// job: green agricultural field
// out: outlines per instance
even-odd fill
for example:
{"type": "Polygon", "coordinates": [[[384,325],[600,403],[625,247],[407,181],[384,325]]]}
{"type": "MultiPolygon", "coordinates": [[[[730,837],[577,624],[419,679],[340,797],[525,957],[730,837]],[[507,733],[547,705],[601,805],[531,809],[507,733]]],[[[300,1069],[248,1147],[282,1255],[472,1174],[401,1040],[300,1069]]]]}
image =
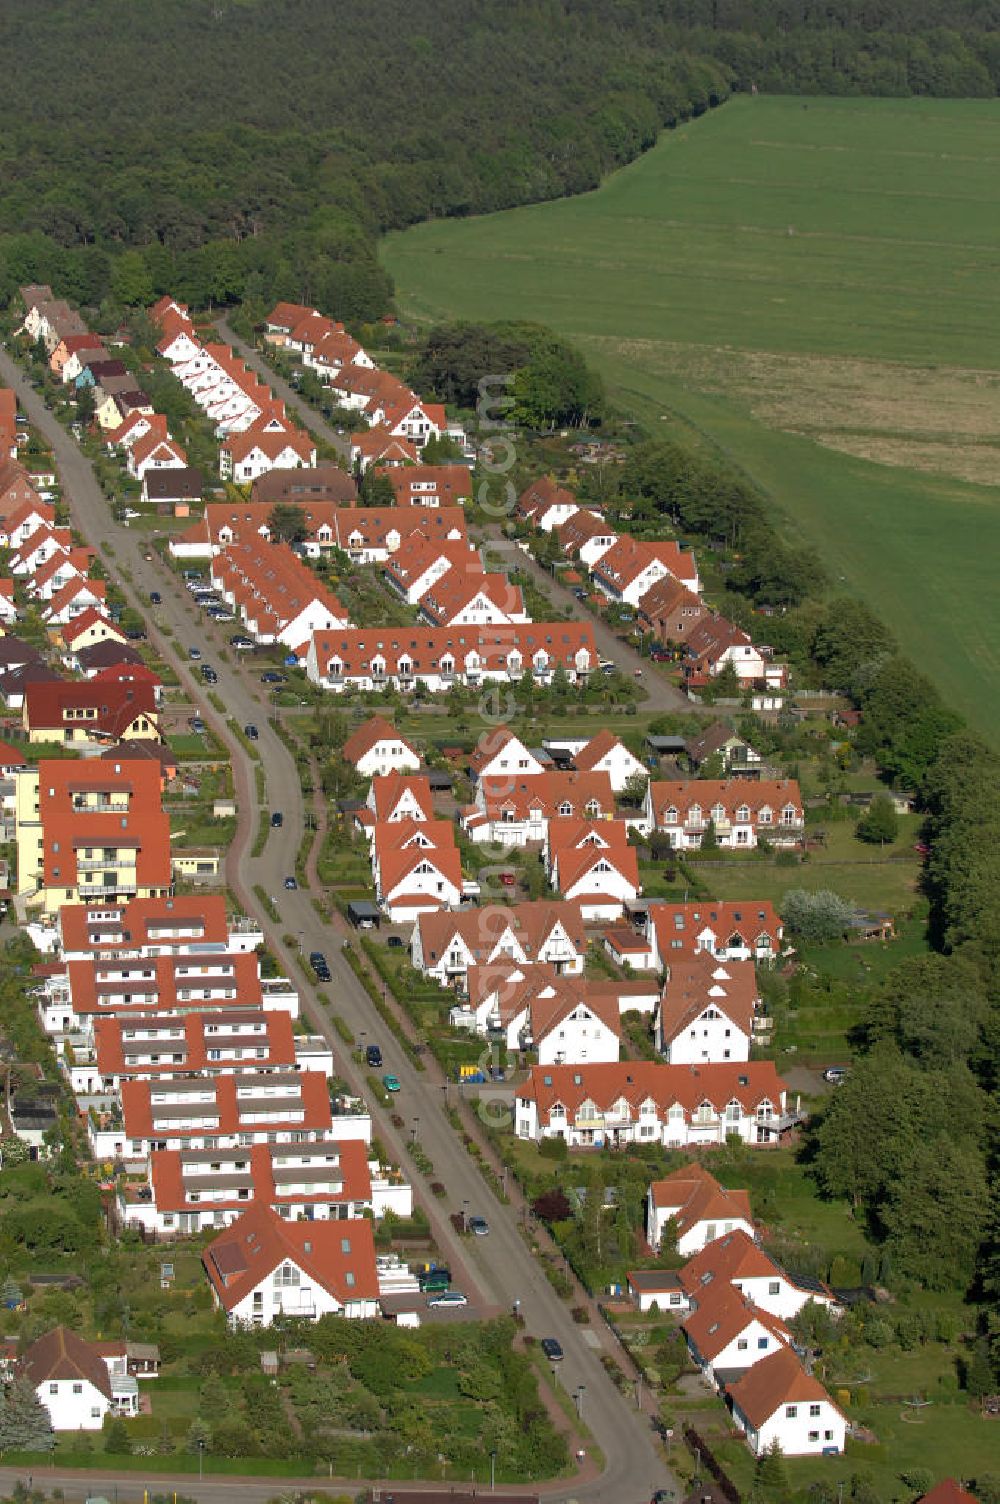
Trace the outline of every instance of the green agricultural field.
{"type": "Polygon", "coordinates": [[[1000,584],[995,566],[1000,540],[1000,280],[996,276],[1000,225],[1000,107],[995,102],[741,98],[675,132],[593,194],[473,220],[433,222],[387,239],[383,254],[406,312],[421,319],[517,317],[545,321],[574,340],[602,370],[618,401],[655,432],[684,435],[728,454],[774,498],[800,533],[818,546],[832,574],[865,595],[891,624],[913,658],[940,682],[951,700],[986,731],[1000,731],[1000,584]]]}

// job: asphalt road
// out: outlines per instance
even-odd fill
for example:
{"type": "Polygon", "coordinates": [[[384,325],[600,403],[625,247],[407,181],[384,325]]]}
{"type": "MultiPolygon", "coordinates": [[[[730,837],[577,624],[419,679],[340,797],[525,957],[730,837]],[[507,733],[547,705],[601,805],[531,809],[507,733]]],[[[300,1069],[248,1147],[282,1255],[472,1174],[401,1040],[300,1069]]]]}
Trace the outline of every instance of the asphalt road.
{"type": "Polygon", "coordinates": [[[568,609],[574,619],[591,623],[600,656],[615,662],[626,676],[635,676],[637,670],[647,697],[639,706],[643,713],[669,712],[690,715],[698,713],[690,700],[667,679],[656,664],[625,642],[606,624],[573,595],[571,590],[540,565],[532,555],[521,550],[513,540],[504,537],[498,524],[486,528],[487,546],[496,552],[512,555],[517,567],[531,575],[536,585],[553,603],[568,609]]]}
{"type": "Polygon", "coordinates": [[[259,352],[235,333],[225,319],[219,318],[216,322],[216,327],[224,340],[235,348],[243,360],[265,380],[290,409],[296,413],[304,428],[348,458],[350,453],[350,442],[329,423],[281,377],[263,359],[259,352]]]}
{"type": "MultiPolygon", "coordinates": [[[[22,409],[51,444],[74,523],[89,540],[100,543],[124,593],[146,616],[150,640],[176,668],[206,722],[220,735],[230,751],[241,820],[227,859],[227,879],[245,907],[262,922],[272,947],[295,977],[294,956],[281,940],[282,933],[295,937],[302,953],[321,949],[329,959],[333,981],[324,989],[357,1038],[382,1045],[385,1070],[397,1074],[403,1087],[391,1106],[406,1122],[398,1132],[368,1090],[308,983],[300,989],[312,1021],[334,1046],[339,1072],[370,1104],[374,1131],[405,1167],[427,1211],[439,1246],[451,1264],[455,1283],[487,1310],[510,1310],[518,1299],[529,1333],[557,1337],[566,1353],[557,1376],[570,1392],[585,1385],[584,1418],[607,1462],[599,1481],[568,1486],[551,1497],[600,1500],[612,1504],[642,1504],[655,1488],[676,1487],[656,1448],[649,1422],[613,1386],[599,1361],[601,1351],[615,1351],[612,1337],[577,1325],[527,1249],[510,1210],[497,1201],[445,1117],[443,1080],[433,1060],[424,1072],[415,1071],[385,1027],[340,950],[347,931],[342,921],[322,922],[305,890],[284,891],[283,876],[293,873],[304,822],[304,801],[294,760],[266,719],[271,707],[257,667],[221,663],[218,652],[237,625],[212,626],[156,555],[148,562],[146,537],[116,523],[87,460],[5,352],[0,351],[0,378],[17,391],[22,409]],[[259,727],[258,748],[266,774],[268,809],[283,812],[283,827],[270,830],[262,855],[249,855],[256,823],[243,817],[257,806],[253,762],[212,706],[187,654],[196,644],[220,674],[215,690],[240,726],[251,721],[259,727]],[[442,1203],[424,1192],[425,1183],[408,1156],[412,1126],[449,1195],[442,1203]],[[453,1231],[447,1214],[464,1208],[489,1220],[490,1236],[464,1239],[453,1231]],[[282,920],[274,926],[252,892],[257,883],[274,898],[282,920]],[[162,591],[162,606],[147,603],[150,588],[162,591]]],[[[214,1483],[198,1496],[212,1502],[232,1486],[214,1483]]],[[[278,1492],[278,1480],[270,1480],[264,1498],[278,1492]]]]}

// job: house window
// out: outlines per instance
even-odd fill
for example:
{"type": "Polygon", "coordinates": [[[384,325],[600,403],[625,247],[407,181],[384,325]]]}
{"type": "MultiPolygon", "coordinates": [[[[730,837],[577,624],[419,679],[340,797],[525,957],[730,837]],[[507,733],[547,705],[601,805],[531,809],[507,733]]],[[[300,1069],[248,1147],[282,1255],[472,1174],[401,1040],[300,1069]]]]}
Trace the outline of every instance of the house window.
{"type": "Polygon", "coordinates": [[[797,1417],[797,1405],[792,1404],[785,1407],[785,1416],[789,1419],[793,1419],[797,1417]]]}
{"type": "Polygon", "coordinates": [[[812,1403],[809,1408],[809,1414],[811,1418],[819,1418],[821,1411],[820,1403],[812,1403]]]}
{"type": "Polygon", "coordinates": [[[780,1281],[770,1281],[768,1288],[768,1293],[771,1295],[778,1295],[780,1292],[780,1281]]]}
{"type": "Polygon", "coordinates": [[[51,1395],[55,1395],[58,1394],[58,1384],[54,1382],[51,1382],[48,1387],[48,1390],[51,1395]]]}
{"type": "Polygon", "coordinates": [[[768,1344],[768,1339],[766,1336],[757,1339],[757,1347],[759,1351],[767,1350],[768,1344]]]}
{"type": "Polygon", "coordinates": [[[75,1382],[72,1386],[72,1394],[83,1394],[83,1388],[82,1383],[75,1382]]]}
{"type": "Polygon", "coordinates": [[[747,1339],[739,1339],[737,1343],[737,1347],[739,1351],[744,1351],[748,1349],[748,1343],[747,1339]]]}
{"type": "Polygon", "coordinates": [[[356,1282],[355,1276],[353,1272],[347,1271],[345,1275],[345,1284],[348,1288],[352,1288],[355,1286],[356,1282]]]}
{"type": "Polygon", "coordinates": [[[300,1275],[297,1267],[289,1263],[285,1263],[274,1273],[274,1285],[280,1287],[291,1287],[298,1286],[300,1282],[300,1275]]]}
{"type": "Polygon", "coordinates": [[[810,1430],[808,1434],[808,1440],[814,1443],[819,1441],[819,1432],[816,1430],[810,1430]]]}

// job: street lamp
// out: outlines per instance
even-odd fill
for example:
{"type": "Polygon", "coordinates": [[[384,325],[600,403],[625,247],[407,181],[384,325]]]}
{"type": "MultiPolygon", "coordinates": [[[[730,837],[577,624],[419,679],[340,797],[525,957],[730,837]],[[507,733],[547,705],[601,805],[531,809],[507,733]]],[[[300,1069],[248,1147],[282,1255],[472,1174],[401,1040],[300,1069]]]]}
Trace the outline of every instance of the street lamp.
{"type": "Polygon", "coordinates": [[[419,1118],[415,1117],[413,1120],[411,1130],[411,1145],[415,1142],[419,1122],[419,1118]]]}
{"type": "Polygon", "coordinates": [[[580,1384],[574,1395],[577,1410],[578,1420],[582,1422],[583,1412],[583,1404],[585,1392],[585,1384],[580,1384]]]}
{"type": "Polygon", "coordinates": [[[205,1439],[199,1437],[198,1441],[199,1457],[199,1480],[203,1479],[203,1461],[205,1445],[205,1439]]]}
{"type": "Polygon", "coordinates": [[[495,1491],[495,1474],[497,1453],[496,1449],[492,1449],[490,1454],[491,1466],[491,1481],[490,1483],[491,1491],[495,1491]]]}
{"type": "Polygon", "coordinates": [[[463,1233],[467,1233],[468,1229],[468,1211],[469,1203],[468,1199],[463,1199],[462,1207],[463,1233]]]}

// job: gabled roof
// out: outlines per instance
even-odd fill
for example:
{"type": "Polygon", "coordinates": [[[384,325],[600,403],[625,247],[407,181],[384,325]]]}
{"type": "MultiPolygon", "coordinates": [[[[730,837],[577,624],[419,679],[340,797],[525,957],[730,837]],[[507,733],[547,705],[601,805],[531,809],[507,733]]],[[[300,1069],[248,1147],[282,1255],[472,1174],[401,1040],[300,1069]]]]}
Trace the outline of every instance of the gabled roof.
{"type": "Polygon", "coordinates": [[[469,767],[476,775],[486,767],[509,745],[514,744],[530,755],[530,751],[518,736],[506,726],[497,726],[484,733],[469,760],[469,767]]]}
{"type": "Polygon", "coordinates": [[[434,496],[447,504],[456,505],[472,498],[471,472],[467,466],[417,464],[387,467],[382,470],[392,485],[397,504],[422,504],[424,498],[434,496]]]}
{"type": "Polygon", "coordinates": [[[620,746],[631,757],[635,756],[625,746],[620,737],[606,728],[595,735],[573,759],[576,771],[591,771],[610,753],[620,746]]]}
{"type": "Polygon", "coordinates": [[[550,476],[545,476],[529,484],[518,500],[516,506],[517,513],[522,516],[534,519],[542,517],[554,506],[577,506],[576,498],[571,492],[562,487],[550,476]]]}
{"type": "Polygon", "coordinates": [[[583,1006],[617,1038],[621,1035],[620,1010],[616,999],[601,992],[591,992],[583,980],[574,978],[556,978],[552,996],[535,996],[531,1003],[532,1034],[535,1044],[558,1028],[578,1007],[583,1006]]]}
{"type": "Polygon", "coordinates": [[[668,960],[668,972],[660,1005],[661,1029],[665,1042],[674,1040],[710,1007],[717,1009],[745,1036],[751,1036],[754,1016],[760,997],[753,960],[721,961],[703,953],[695,958],[668,960]]]}
{"type": "Polygon", "coordinates": [[[429,849],[419,845],[410,845],[401,850],[387,851],[380,862],[380,882],[383,895],[400,897],[397,890],[422,862],[426,862],[445,880],[460,890],[462,885],[461,861],[460,854],[456,847],[439,846],[429,849]]]}
{"type": "Polygon", "coordinates": [[[707,609],[701,599],[682,582],[669,573],[657,581],[640,597],[637,610],[641,615],[651,620],[675,615],[679,611],[700,618],[707,609]]]}
{"type": "Polygon", "coordinates": [[[29,684],[25,691],[25,713],[30,730],[65,729],[69,726],[116,739],[124,733],[137,717],[146,717],[155,729],[156,709],[152,682],[123,682],[116,680],[102,682],[93,679],[81,681],[62,681],[29,684]],[[66,720],[66,711],[93,712],[85,718],[66,720]]]}
{"type": "Polygon", "coordinates": [[[63,641],[68,648],[95,626],[102,625],[106,638],[116,640],[123,645],[126,640],[124,632],[103,612],[94,607],[89,607],[60,629],[63,641]]]}
{"type": "Polygon", "coordinates": [[[556,528],[556,534],[565,552],[574,556],[584,544],[594,538],[605,537],[616,539],[618,535],[612,525],[601,515],[592,511],[581,509],[556,528]]]}
{"type": "Polygon", "coordinates": [[[373,426],[370,430],[352,435],[351,442],[352,454],[356,453],[361,460],[406,463],[418,463],[418,452],[413,442],[396,437],[385,424],[373,426]]]}
{"type": "MultiPolygon", "coordinates": [[[[689,1295],[694,1295],[710,1283],[715,1282],[727,1284],[751,1278],[773,1278],[782,1276],[782,1269],[743,1230],[737,1229],[713,1241],[692,1257],[680,1271],[681,1284],[689,1295]]],[[[742,1066],[744,1072],[755,1067],[742,1066]]],[[[708,1069],[721,1069],[717,1066],[708,1069]]]]}
{"type": "Polygon", "coordinates": [[[807,1373],[790,1347],[781,1347],[772,1355],[751,1367],[740,1379],[727,1386],[727,1392],[733,1403],[757,1431],[785,1404],[825,1402],[842,1414],[821,1384],[807,1373]]]}
{"type": "Polygon", "coordinates": [[[740,1220],[752,1224],[753,1220],[748,1191],[724,1189],[710,1172],[695,1161],[678,1168],[662,1179],[652,1182],[649,1189],[651,1203],[657,1210],[669,1212],[681,1235],[703,1221],[722,1222],[740,1220]]]}
{"type": "Polygon", "coordinates": [[[712,723],[698,735],[687,742],[687,751],[692,760],[699,764],[734,743],[744,746],[748,743],[727,723],[720,720],[712,723]]]}
{"type": "Polygon", "coordinates": [[[523,618],[525,611],[524,598],[520,587],[514,584],[503,574],[484,573],[479,570],[468,572],[456,564],[446,571],[443,576],[428,589],[421,600],[421,610],[436,624],[447,625],[465,610],[479,602],[494,606],[504,619],[523,618]]]}
{"type": "Polygon", "coordinates": [[[790,1332],[783,1321],[753,1305],[738,1291],[730,1285],[713,1286],[681,1322],[683,1330],[703,1360],[712,1362],[755,1321],[766,1328],[785,1345],[791,1342],[790,1332]]]}
{"type": "Polygon", "coordinates": [[[481,805],[492,819],[497,819],[508,809],[516,819],[526,819],[530,810],[541,809],[543,817],[554,818],[563,804],[568,803],[574,816],[582,819],[588,804],[595,802],[602,813],[614,811],[615,801],[609,775],[605,772],[587,773],[550,771],[534,776],[502,776],[480,780],[481,805]]]}
{"type": "MultiPolygon", "coordinates": [[[[648,1098],[664,1111],[677,1102],[689,1118],[704,1101],[721,1110],[732,1100],[738,1101],[746,1112],[753,1112],[766,1099],[777,1111],[786,1089],[772,1062],[722,1063],[695,1066],[678,1066],[656,1062],[630,1062],[532,1067],[527,1083],[519,1088],[519,1095],[536,1102],[541,1119],[546,1121],[552,1105],[561,1104],[573,1116],[584,1101],[593,1101],[600,1110],[607,1109],[623,1097],[635,1111],[648,1098]]],[[[733,1233],[730,1238],[742,1237],[752,1251],[756,1246],[742,1234],[733,1233]]],[[[728,1240],[722,1239],[708,1246],[713,1250],[728,1240]]],[[[696,1264],[701,1255],[690,1262],[696,1264]]]]}
{"type": "Polygon", "coordinates": [[[732,819],[736,810],[745,805],[754,820],[765,806],[776,814],[791,805],[801,818],[802,798],[798,782],[792,779],[762,780],[734,778],[719,780],[667,781],[655,780],[650,783],[650,795],[655,823],[659,827],[663,826],[666,810],[676,809],[681,822],[696,804],[705,816],[718,804],[732,819]]]}
{"type": "Polygon", "coordinates": [[[355,765],[383,740],[401,744],[419,761],[419,756],[408,740],[388,720],[380,716],[373,716],[356,729],[346,740],[341,749],[343,759],[355,765]]]}
{"type": "Polygon", "coordinates": [[[963,1488],[953,1478],[945,1478],[923,1496],[917,1504],[978,1504],[976,1498],[969,1492],[963,1488]]]}
{"type": "Polygon", "coordinates": [[[458,937],[469,950],[475,963],[485,961],[508,930],[512,933],[528,962],[535,962],[545,943],[556,928],[561,928],[579,955],[587,950],[587,941],[579,905],[572,902],[537,900],[518,904],[516,908],[494,904],[455,913],[421,915],[417,920],[425,963],[432,963],[445,954],[454,937],[458,937]]]}
{"type": "Polygon", "coordinates": [[[203,1264],[221,1305],[229,1312],[288,1260],[342,1305],[359,1300],[377,1301],[379,1293],[371,1222],[364,1219],[295,1222],[283,1220],[266,1205],[255,1205],[210,1243],[203,1254],[203,1264]]]}
{"type": "Polygon", "coordinates": [[[69,1328],[58,1326],[39,1338],[27,1348],[18,1365],[20,1372],[27,1377],[36,1388],[43,1383],[65,1380],[89,1382],[110,1401],[112,1392],[110,1373],[107,1365],[92,1345],[86,1342],[69,1328]]]}
{"type": "Polygon", "coordinates": [[[388,821],[405,795],[409,795],[415,801],[427,820],[434,820],[433,802],[430,783],[426,775],[406,775],[395,772],[376,776],[372,779],[369,798],[369,807],[373,809],[377,821],[388,821]]]}

